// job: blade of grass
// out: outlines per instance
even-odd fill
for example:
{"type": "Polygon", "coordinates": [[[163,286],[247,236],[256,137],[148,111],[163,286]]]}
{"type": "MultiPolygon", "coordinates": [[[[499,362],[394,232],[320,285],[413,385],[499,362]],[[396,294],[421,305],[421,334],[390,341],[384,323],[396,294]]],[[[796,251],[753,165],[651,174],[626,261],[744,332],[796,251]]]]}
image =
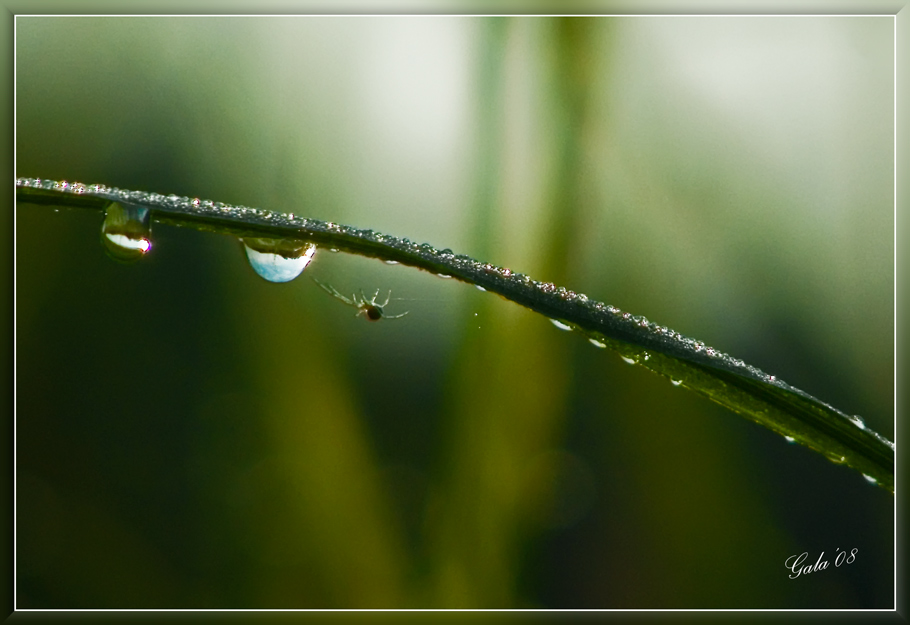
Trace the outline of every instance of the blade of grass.
{"type": "Polygon", "coordinates": [[[450,276],[493,292],[582,333],[599,346],[610,347],[627,360],[643,366],[835,461],[861,471],[868,479],[894,492],[894,445],[868,428],[859,420],[758,369],[678,332],[548,282],[539,282],[527,276],[462,255],[388,235],[282,213],[189,198],[60,181],[20,178],[17,182],[17,200],[30,203],[102,209],[112,201],[150,207],[155,222],[241,237],[257,236],[301,240],[342,251],[416,267],[440,275],[450,276]]]}

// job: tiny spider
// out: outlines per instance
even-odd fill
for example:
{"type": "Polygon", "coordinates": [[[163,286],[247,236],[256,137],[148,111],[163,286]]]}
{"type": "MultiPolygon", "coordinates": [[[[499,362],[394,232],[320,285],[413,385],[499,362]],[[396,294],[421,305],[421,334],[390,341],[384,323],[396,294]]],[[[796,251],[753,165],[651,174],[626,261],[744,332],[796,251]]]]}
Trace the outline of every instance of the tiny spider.
{"type": "Polygon", "coordinates": [[[313,281],[329,294],[348,305],[358,309],[357,316],[362,314],[370,321],[377,321],[381,319],[395,319],[400,318],[408,314],[409,310],[399,315],[389,316],[384,314],[383,307],[387,306],[390,300],[391,292],[390,290],[384,302],[380,304],[376,301],[379,295],[379,289],[377,289],[372,298],[368,300],[361,289],[359,298],[355,293],[350,299],[340,294],[335,288],[328,284],[324,284],[313,278],[313,281]]]}

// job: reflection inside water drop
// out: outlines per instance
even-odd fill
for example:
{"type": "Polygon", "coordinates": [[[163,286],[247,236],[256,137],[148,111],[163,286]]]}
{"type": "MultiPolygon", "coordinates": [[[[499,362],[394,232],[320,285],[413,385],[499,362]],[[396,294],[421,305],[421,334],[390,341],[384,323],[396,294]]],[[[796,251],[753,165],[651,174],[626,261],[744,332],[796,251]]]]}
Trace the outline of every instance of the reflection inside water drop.
{"type": "Polygon", "coordinates": [[[561,330],[567,330],[565,331],[572,330],[570,326],[559,321],[554,319],[550,319],[551,323],[556,327],[561,330]]]}
{"type": "Polygon", "coordinates": [[[110,257],[120,262],[135,262],[151,249],[150,214],[150,208],[130,204],[113,202],[106,207],[104,221],[102,225],[101,238],[103,246],[110,257]]]}
{"type": "Polygon", "coordinates": [[[314,257],[317,247],[311,243],[295,240],[258,238],[241,238],[249,263],[259,276],[269,281],[278,283],[291,281],[301,274],[314,257]]]}

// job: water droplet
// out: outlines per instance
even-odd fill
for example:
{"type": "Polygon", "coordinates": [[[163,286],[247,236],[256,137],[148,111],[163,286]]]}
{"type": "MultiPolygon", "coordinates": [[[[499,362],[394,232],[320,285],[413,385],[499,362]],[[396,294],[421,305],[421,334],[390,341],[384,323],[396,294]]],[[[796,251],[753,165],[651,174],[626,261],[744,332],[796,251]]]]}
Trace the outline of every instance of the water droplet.
{"type": "Polygon", "coordinates": [[[650,359],[650,355],[649,353],[645,353],[643,358],[646,362],[647,361],[650,359]]]}
{"type": "Polygon", "coordinates": [[[561,330],[571,330],[571,326],[565,324],[559,321],[554,319],[550,319],[551,323],[556,327],[561,330]]]}
{"type": "Polygon", "coordinates": [[[146,207],[114,202],[107,206],[101,232],[102,243],[109,256],[117,261],[127,263],[136,261],[149,251],[152,247],[150,229],[150,210],[146,207]]]}
{"type": "Polygon", "coordinates": [[[793,443],[795,442],[795,438],[788,436],[784,436],[785,439],[787,443],[793,443]]]}
{"type": "Polygon", "coordinates": [[[314,257],[317,247],[311,243],[293,240],[257,238],[247,238],[242,240],[247,257],[253,269],[263,278],[271,282],[281,283],[290,281],[300,275],[314,257]]]}
{"type": "Polygon", "coordinates": [[[679,386],[683,383],[682,382],[681,380],[671,380],[671,384],[678,387],[679,386]]]}
{"type": "Polygon", "coordinates": [[[438,272],[437,277],[444,279],[448,279],[452,277],[451,275],[439,273],[438,272]]]}
{"type": "Polygon", "coordinates": [[[857,427],[863,430],[867,429],[866,428],[865,424],[862,418],[857,415],[853,415],[855,416],[850,417],[851,422],[857,427]]]}
{"type": "Polygon", "coordinates": [[[329,248],[329,250],[328,251],[332,253],[337,253],[339,250],[335,248],[329,248]]]}
{"type": "Polygon", "coordinates": [[[399,263],[399,261],[391,260],[386,260],[385,263],[389,265],[398,265],[399,263]]]}
{"type": "Polygon", "coordinates": [[[595,339],[591,338],[589,338],[589,342],[593,345],[599,348],[606,348],[606,344],[595,339]]]}
{"type": "Polygon", "coordinates": [[[621,359],[625,362],[632,365],[637,364],[635,360],[631,358],[628,358],[624,356],[621,356],[621,359]]]}
{"type": "Polygon", "coordinates": [[[869,475],[863,474],[863,477],[869,482],[873,484],[877,484],[877,480],[869,475]]]}
{"type": "Polygon", "coordinates": [[[772,375],[769,375],[768,377],[768,381],[773,383],[774,382],[776,381],[776,377],[772,375]]]}
{"type": "Polygon", "coordinates": [[[485,288],[479,285],[475,285],[476,288],[481,291],[485,292],[486,290],[485,288]]]}

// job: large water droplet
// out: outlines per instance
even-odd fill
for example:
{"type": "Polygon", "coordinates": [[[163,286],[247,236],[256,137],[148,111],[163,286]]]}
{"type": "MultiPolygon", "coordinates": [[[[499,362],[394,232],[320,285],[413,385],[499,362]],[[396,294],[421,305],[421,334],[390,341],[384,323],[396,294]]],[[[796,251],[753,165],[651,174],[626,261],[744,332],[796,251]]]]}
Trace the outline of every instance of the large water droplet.
{"type": "Polygon", "coordinates": [[[101,232],[102,243],[109,256],[118,261],[126,263],[135,262],[151,249],[150,210],[146,207],[114,202],[107,206],[101,232]]]}
{"type": "Polygon", "coordinates": [[[288,282],[300,275],[314,257],[317,248],[314,244],[295,240],[256,238],[246,238],[241,240],[250,263],[254,270],[263,278],[271,282],[288,282]]]}

